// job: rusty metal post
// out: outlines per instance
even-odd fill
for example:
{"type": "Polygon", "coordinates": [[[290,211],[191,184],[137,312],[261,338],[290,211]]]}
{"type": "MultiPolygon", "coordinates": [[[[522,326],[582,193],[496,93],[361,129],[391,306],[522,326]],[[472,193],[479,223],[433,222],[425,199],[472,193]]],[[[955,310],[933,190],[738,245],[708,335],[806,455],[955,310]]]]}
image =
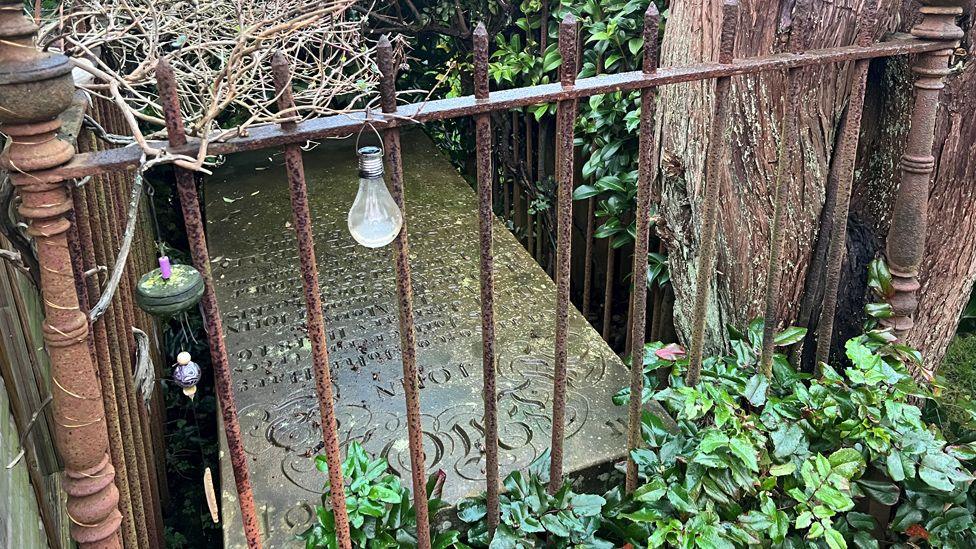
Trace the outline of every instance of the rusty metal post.
{"type": "Polygon", "coordinates": [[[601,335],[604,340],[609,343],[611,328],[613,301],[613,295],[616,261],[616,250],[612,245],[612,238],[607,238],[606,276],[604,290],[604,301],[603,320],[601,328],[601,335]]]}
{"type": "MultiPolygon", "coordinates": [[[[419,376],[416,361],[416,338],[413,307],[413,294],[409,256],[408,228],[404,194],[402,158],[399,128],[392,128],[383,132],[383,141],[389,167],[391,193],[403,215],[403,225],[400,233],[394,242],[394,252],[399,313],[403,380],[407,419],[413,489],[413,498],[416,511],[417,533],[417,544],[420,549],[430,549],[431,544],[425,476],[426,471],[420,408],[419,376]]],[[[383,113],[396,113],[395,79],[396,75],[392,47],[388,38],[384,34],[377,45],[378,64],[381,72],[380,88],[383,113]]]]}
{"type": "MultiPolygon", "coordinates": [[[[700,379],[704,337],[705,321],[709,293],[712,282],[716,251],[717,206],[721,167],[726,147],[727,120],[729,109],[728,97],[731,81],[730,77],[716,78],[714,113],[710,129],[704,183],[706,187],[702,202],[704,222],[702,230],[700,257],[696,279],[696,294],[690,350],[689,367],[686,377],[686,386],[696,386],[700,379]]],[[[724,0],[722,11],[722,21],[719,60],[720,64],[731,64],[738,17],[738,0],[724,0]]]]}
{"type": "MultiPolygon", "coordinates": [[[[636,213],[636,232],[633,262],[633,297],[630,353],[631,357],[630,388],[631,394],[628,412],[628,454],[625,487],[627,493],[633,492],[638,483],[637,464],[630,457],[630,452],[640,447],[642,443],[642,425],[641,420],[643,385],[643,364],[647,301],[647,258],[649,250],[651,216],[652,186],[658,169],[654,162],[655,142],[654,138],[655,88],[646,88],[641,91],[641,116],[639,130],[638,185],[636,213]]],[[[643,72],[650,74],[656,71],[659,21],[659,12],[652,1],[644,15],[643,39],[644,45],[643,72]]]]}
{"type": "MultiPolygon", "coordinates": [[[[777,320],[776,308],[780,291],[783,271],[782,252],[785,236],[783,227],[787,206],[789,168],[799,155],[799,137],[798,133],[800,112],[798,104],[800,100],[800,68],[786,71],[787,92],[783,100],[783,117],[781,123],[774,183],[774,208],[772,218],[768,260],[766,272],[767,277],[764,298],[764,326],[760,357],[760,371],[768,378],[772,377],[774,343],[777,320]]],[[[795,52],[805,51],[808,33],[809,0],[802,0],[795,3],[793,24],[796,32],[790,48],[795,52]]]]}
{"type": "Polygon", "coordinates": [[[0,166],[10,172],[11,180],[22,200],[18,211],[30,224],[28,232],[36,244],[41,280],[41,295],[44,305],[43,337],[49,356],[56,446],[65,468],[64,488],[68,496],[66,506],[71,536],[83,548],[117,549],[122,547],[120,532],[119,492],[115,484],[115,470],[109,457],[109,443],[102,393],[88,344],[89,328],[87,315],[80,309],[67,236],[73,204],[63,182],[43,183],[33,178],[30,172],[56,167],[69,161],[74,156],[74,146],[57,138],[61,123],[58,117],[71,105],[74,92],[71,68],[65,56],[38,52],[34,43],[37,27],[23,15],[21,0],[0,0],[0,124],[10,143],[0,158],[0,166]]]}
{"type": "MultiPolygon", "coordinates": [[[[498,428],[496,404],[497,398],[496,375],[493,251],[491,176],[493,171],[492,162],[492,134],[489,114],[481,114],[475,117],[478,191],[479,201],[478,219],[479,223],[483,358],[484,442],[487,503],[487,519],[489,536],[493,536],[499,520],[499,499],[498,428]]],[[[479,100],[488,100],[489,94],[488,60],[489,56],[488,33],[483,23],[478,23],[473,35],[475,97],[479,100]]]]}
{"type": "MultiPolygon", "coordinates": [[[[827,251],[824,295],[817,330],[816,367],[819,372],[819,364],[828,360],[829,356],[841,269],[846,249],[847,224],[856,156],[865,96],[867,76],[870,60],[855,61],[848,106],[841,124],[842,133],[836,154],[838,158],[837,170],[829,175],[828,186],[835,187],[830,237],[827,251]]],[[[869,44],[873,36],[876,20],[876,5],[869,1],[861,18],[861,28],[856,41],[861,45],[869,44]]]]}
{"type": "MultiPolygon", "coordinates": [[[[232,465],[245,535],[250,549],[259,549],[262,545],[259,519],[256,511],[239,420],[233,384],[228,359],[221,316],[214,288],[204,228],[194,174],[184,168],[173,168],[191,254],[194,266],[202,275],[205,285],[205,290],[201,303],[214,369],[216,388],[232,465]]],[[[187,141],[184,128],[174,73],[165,58],[161,58],[156,67],[157,85],[167,124],[167,133],[171,147],[184,146],[187,141]]]]}
{"type": "MultiPolygon", "coordinates": [[[[338,544],[341,549],[351,549],[350,527],[346,508],[342,461],[339,445],[338,426],[334,409],[333,383],[331,375],[320,286],[316,260],[311,216],[301,148],[297,145],[284,146],[285,165],[288,181],[306,304],[307,318],[306,326],[312,349],[313,365],[330,486],[330,495],[338,544]]],[[[290,71],[287,59],[279,50],[272,58],[272,69],[279,113],[291,111],[293,116],[297,113],[292,90],[290,71]]],[[[292,120],[281,123],[283,130],[294,129],[296,125],[292,120]]]]}
{"type": "MultiPolygon", "coordinates": [[[[574,172],[574,130],[577,113],[577,100],[571,99],[557,102],[555,150],[556,154],[555,171],[557,187],[557,237],[556,282],[557,292],[556,305],[551,457],[549,492],[554,493],[561,488],[563,476],[563,452],[565,425],[565,411],[567,384],[567,348],[570,293],[572,237],[572,199],[574,172]]],[[[578,70],[577,59],[577,22],[573,14],[567,14],[560,23],[558,45],[562,60],[560,67],[561,86],[565,89],[574,87],[578,70]]]]}
{"type": "Polygon", "coordinates": [[[587,199],[586,229],[585,233],[584,256],[584,271],[582,307],[582,314],[589,323],[592,298],[593,251],[594,243],[595,221],[595,201],[592,197],[587,199]]]}
{"type": "Polygon", "coordinates": [[[927,205],[929,185],[934,169],[933,143],[940,93],[944,85],[944,77],[949,74],[948,59],[964,34],[962,29],[956,24],[956,18],[962,14],[961,1],[924,0],[921,8],[922,20],[910,31],[917,37],[947,42],[946,48],[918,55],[912,69],[917,76],[914,85],[916,90],[910,128],[900,166],[900,180],[886,243],[886,257],[892,276],[893,295],[887,299],[893,310],[893,316],[883,321],[899,339],[904,339],[913,326],[912,316],[918,304],[916,293],[920,286],[918,276],[923,255],[927,230],[927,205]]]}

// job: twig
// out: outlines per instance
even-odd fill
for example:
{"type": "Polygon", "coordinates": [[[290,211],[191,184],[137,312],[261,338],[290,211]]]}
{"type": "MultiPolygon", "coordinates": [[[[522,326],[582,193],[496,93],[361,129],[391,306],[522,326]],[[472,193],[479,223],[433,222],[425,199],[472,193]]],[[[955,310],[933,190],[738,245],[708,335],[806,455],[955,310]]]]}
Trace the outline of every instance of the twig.
{"type": "MultiPolygon", "coordinates": [[[[127,222],[123,240],[113,268],[112,274],[99,300],[89,313],[90,322],[96,322],[106,311],[119,285],[130,250],[134,235],[137,222],[139,203],[140,205],[143,189],[143,172],[141,168],[136,174],[133,181],[133,186],[127,216],[127,222]]],[[[145,157],[142,164],[145,165],[145,157]]]]}
{"type": "Polygon", "coordinates": [[[132,327],[132,331],[137,345],[137,352],[136,356],[137,362],[134,374],[134,381],[146,408],[149,412],[155,383],[155,377],[154,368],[149,351],[149,337],[145,332],[136,327],[132,327]]]}

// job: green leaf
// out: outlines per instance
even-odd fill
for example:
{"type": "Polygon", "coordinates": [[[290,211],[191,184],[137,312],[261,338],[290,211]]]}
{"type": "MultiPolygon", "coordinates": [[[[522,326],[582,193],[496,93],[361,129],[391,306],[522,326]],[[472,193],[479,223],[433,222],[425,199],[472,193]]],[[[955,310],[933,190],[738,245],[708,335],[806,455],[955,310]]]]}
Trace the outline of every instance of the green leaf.
{"type": "Polygon", "coordinates": [[[801,450],[806,453],[808,445],[803,431],[796,423],[792,423],[782,425],[770,434],[774,447],[774,457],[781,459],[789,457],[798,454],[801,450]]]}
{"type": "Polygon", "coordinates": [[[457,511],[459,519],[466,523],[472,523],[476,522],[487,515],[487,506],[485,502],[479,499],[468,498],[463,500],[458,504],[457,511]]]}
{"type": "Polygon", "coordinates": [[[774,344],[777,346],[787,346],[799,342],[806,336],[807,330],[806,328],[792,326],[774,335],[774,344]]]}
{"type": "Polygon", "coordinates": [[[389,488],[377,485],[371,487],[369,494],[369,498],[387,503],[395,504],[401,502],[401,494],[396,491],[389,488]]]}
{"type": "Polygon", "coordinates": [[[587,199],[600,194],[602,192],[601,190],[589,185],[581,185],[575,189],[573,195],[573,200],[580,200],[587,199]]]}
{"type": "Polygon", "coordinates": [[[896,484],[887,481],[867,480],[862,479],[857,481],[857,485],[870,497],[875,500],[884,505],[892,506],[896,504],[900,495],[900,489],[896,484]]]}
{"type": "Polygon", "coordinates": [[[742,437],[736,437],[730,440],[729,446],[732,453],[742,461],[751,471],[755,472],[759,471],[756,448],[746,439],[742,437]]]}
{"type": "Polygon", "coordinates": [[[663,479],[656,477],[651,482],[640,487],[634,491],[633,496],[636,501],[647,503],[652,503],[660,500],[667,492],[667,487],[663,479]]]}
{"type": "Polygon", "coordinates": [[[747,383],[743,394],[752,405],[756,407],[762,406],[766,401],[769,384],[769,380],[762,373],[757,373],[751,377],[747,383]]]}
{"type": "Polygon", "coordinates": [[[886,456],[886,463],[888,471],[888,475],[894,482],[901,482],[905,480],[906,476],[903,466],[901,453],[896,450],[892,450],[891,453],[886,456]]]}
{"type": "Polygon", "coordinates": [[[827,527],[824,531],[825,541],[830,549],[847,549],[847,545],[846,541],[841,533],[831,527],[827,527]]]}
{"type": "Polygon", "coordinates": [[[543,526],[547,531],[556,536],[566,538],[570,536],[570,530],[568,526],[564,524],[560,516],[561,514],[547,514],[542,516],[540,520],[543,526]]]}
{"type": "Polygon", "coordinates": [[[850,511],[846,516],[848,523],[857,530],[873,531],[876,524],[875,520],[871,515],[864,513],[854,511],[850,511]]]}
{"type": "Polygon", "coordinates": [[[958,465],[958,461],[945,454],[939,453],[929,453],[924,455],[920,464],[918,472],[920,478],[928,485],[940,490],[948,492],[953,490],[954,485],[950,478],[953,468],[958,465]]]}
{"type": "Polygon", "coordinates": [[[571,502],[571,507],[576,514],[583,517],[599,515],[602,508],[606,503],[606,500],[601,496],[589,494],[577,494],[572,497],[571,502]]]}
{"type": "Polygon", "coordinates": [[[792,474],[796,471],[796,464],[791,461],[784,464],[779,465],[775,465],[770,468],[769,473],[774,476],[784,476],[792,474]]]}
{"type": "Polygon", "coordinates": [[[843,448],[831,454],[828,459],[831,466],[834,472],[849,480],[860,474],[865,466],[865,462],[863,457],[860,452],[852,448],[843,448]]]}

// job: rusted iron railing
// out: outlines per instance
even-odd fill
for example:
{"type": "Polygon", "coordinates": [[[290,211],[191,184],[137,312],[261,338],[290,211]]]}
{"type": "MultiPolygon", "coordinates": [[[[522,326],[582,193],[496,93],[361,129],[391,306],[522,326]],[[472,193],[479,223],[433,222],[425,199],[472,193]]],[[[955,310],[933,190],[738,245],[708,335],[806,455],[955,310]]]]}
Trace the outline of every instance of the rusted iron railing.
{"type": "MultiPolygon", "coordinates": [[[[317,274],[300,145],[308,140],[352,134],[369,125],[381,131],[394,199],[404,214],[404,227],[394,244],[406,413],[419,547],[430,548],[422,437],[407,223],[399,130],[407,125],[472,115],[476,120],[483,344],[486,474],[490,526],[497,524],[499,482],[495,379],[492,234],[492,150],[490,113],[549,102],[557,103],[556,153],[557,211],[555,342],[551,475],[554,489],[562,478],[569,306],[574,124],[578,99],[613,91],[641,90],[637,242],[634,260],[635,288],[629,353],[632,361],[628,448],[639,447],[644,333],[647,302],[645,261],[651,229],[650,208],[657,167],[653,165],[653,96],[656,87],[675,83],[716,79],[716,98],[707,153],[703,237],[687,383],[699,383],[706,302],[713,278],[719,167],[726,141],[727,97],[732,76],[854,61],[853,106],[848,110],[840,154],[845,154],[834,218],[835,229],[844,224],[867,63],[874,58],[917,53],[918,91],[888,245],[888,259],[895,277],[894,318],[889,322],[901,336],[910,328],[925,230],[925,189],[933,169],[931,152],[939,90],[947,70],[947,59],[962,33],[954,22],[962,9],[927,1],[913,37],[898,36],[886,42],[868,45],[862,37],[852,46],[734,60],[733,49],[738,18],[737,0],[725,0],[718,62],[686,67],[656,68],[657,15],[651,8],[645,16],[645,59],[640,71],[577,80],[577,38],[575,18],[568,16],[559,25],[559,50],[563,58],[559,82],[489,93],[487,73],[488,40],[481,25],[474,34],[474,96],[396,106],[395,73],[391,44],[384,36],[377,47],[382,113],[362,113],[255,127],[245,136],[209,143],[210,155],[284,146],[302,271],[325,448],[333,487],[341,485],[340,459],[317,274]]],[[[73,92],[64,57],[37,53],[29,41],[34,29],[21,22],[19,1],[0,0],[0,29],[6,29],[0,49],[0,119],[12,142],[2,159],[24,199],[21,214],[30,219],[39,250],[53,375],[62,389],[55,397],[55,413],[61,423],[58,440],[69,478],[69,510],[77,521],[74,536],[86,546],[118,547],[119,514],[99,383],[86,345],[87,323],[80,312],[65,235],[71,210],[84,215],[84,204],[68,201],[63,182],[85,176],[136,168],[141,154],[132,147],[73,155],[72,148],[54,138],[56,119],[73,92]]],[[[203,304],[225,428],[247,540],[251,547],[261,547],[261,537],[242,440],[193,173],[177,168],[176,177],[194,263],[207,284],[203,304]]],[[[156,70],[167,122],[168,143],[155,143],[174,154],[195,153],[198,142],[185,136],[172,73],[163,59],[156,70]]],[[[278,56],[273,65],[280,111],[293,109],[287,67],[278,56]]],[[[340,547],[351,547],[341,494],[333,498],[340,547]]],[[[836,276],[843,244],[843,234],[834,230],[829,277],[836,276]]],[[[628,462],[626,489],[636,487],[636,466],[628,462]]],[[[835,299],[835,279],[826,306],[835,299]]],[[[529,138],[525,158],[533,157],[529,138]]],[[[129,390],[114,382],[115,391],[129,390]]],[[[768,326],[776,321],[767,313],[768,326]]]]}

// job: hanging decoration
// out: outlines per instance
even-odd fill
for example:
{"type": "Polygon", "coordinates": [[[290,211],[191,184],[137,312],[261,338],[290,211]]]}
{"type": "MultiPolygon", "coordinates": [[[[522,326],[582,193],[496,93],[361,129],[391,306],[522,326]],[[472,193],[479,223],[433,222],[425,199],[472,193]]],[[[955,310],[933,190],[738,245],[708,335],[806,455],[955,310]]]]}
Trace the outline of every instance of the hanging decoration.
{"type": "Polygon", "coordinates": [[[183,389],[183,393],[192,400],[195,396],[198,384],[202,376],[201,368],[197,363],[193,362],[190,353],[183,351],[178,354],[177,359],[173,374],[173,381],[183,389]]]}
{"type": "MultiPolygon", "coordinates": [[[[385,246],[392,242],[400,233],[403,223],[402,213],[389,191],[384,176],[384,151],[380,147],[372,146],[358,147],[362,129],[356,143],[359,165],[359,189],[348,215],[348,227],[351,234],[358,243],[369,248],[377,248],[385,246]]],[[[370,125],[378,137],[378,132],[370,125]]]]}
{"type": "MultiPolygon", "coordinates": [[[[166,252],[167,247],[164,242],[157,241],[159,268],[143,275],[138,282],[136,288],[136,302],[139,307],[149,313],[161,317],[169,318],[184,313],[196,305],[201,299],[205,289],[203,278],[195,268],[189,265],[173,264],[166,252]]],[[[148,184],[147,191],[150,214],[154,224],[157,238],[162,236],[154,202],[154,188],[148,184]]]]}

